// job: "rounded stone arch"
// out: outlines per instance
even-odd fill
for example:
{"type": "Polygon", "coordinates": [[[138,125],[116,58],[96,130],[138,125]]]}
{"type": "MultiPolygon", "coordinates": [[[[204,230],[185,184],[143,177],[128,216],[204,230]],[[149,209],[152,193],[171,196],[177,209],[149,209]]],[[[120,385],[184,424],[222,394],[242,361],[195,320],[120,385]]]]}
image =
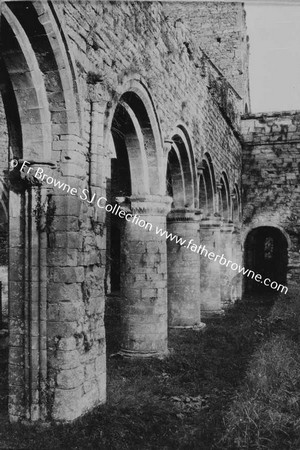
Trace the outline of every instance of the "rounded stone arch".
{"type": "MultiPolygon", "coordinates": [[[[106,198],[110,204],[122,203],[125,208],[129,207],[128,201],[129,197],[131,201],[130,209],[135,201],[165,193],[159,185],[160,181],[159,170],[156,148],[157,143],[161,147],[160,131],[151,99],[144,87],[136,80],[126,80],[123,85],[118,88],[118,93],[113,100],[106,105],[106,112],[104,112],[104,150],[109,157],[110,171],[111,175],[106,184],[106,198]]],[[[121,274],[126,261],[124,250],[126,243],[126,222],[114,215],[106,214],[107,237],[107,247],[106,294],[110,297],[120,298],[124,294],[121,274]]]]}
{"type": "MultiPolygon", "coordinates": [[[[136,130],[139,130],[139,137],[140,154],[137,162],[129,155],[132,165],[136,164],[136,167],[143,168],[144,179],[148,181],[144,184],[148,194],[153,195],[165,195],[165,181],[164,160],[162,136],[157,114],[156,113],[153,101],[149,92],[140,76],[127,80],[117,88],[117,94],[113,101],[108,102],[105,114],[106,118],[104,122],[104,148],[106,148],[110,139],[110,134],[116,111],[121,105],[131,111],[135,118],[136,130]]],[[[136,189],[132,189],[132,193],[135,194],[136,189]]]]}
{"type": "Polygon", "coordinates": [[[292,247],[292,243],[289,235],[284,228],[279,225],[275,222],[267,220],[258,220],[252,224],[244,228],[242,232],[241,238],[242,246],[242,250],[244,250],[245,243],[248,235],[252,231],[257,228],[268,227],[278,229],[282,234],[286,240],[287,244],[287,248],[288,250],[292,247]]]}
{"type": "MultiPolygon", "coordinates": [[[[174,200],[174,208],[198,208],[198,191],[195,159],[192,144],[188,130],[181,124],[178,124],[174,129],[169,140],[170,146],[167,156],[167,183],[169,187],[172,183],[172,196],[174,200]]],[[[166,192],[170,195],[170,191],[166,192]]]]}
{"type": "Polygon", "coordinates": [[[80,86],[75,59],[71,47],[69,37],[64,31],[66,28],[63,15],[58,9],[60,3],[50,2],[45,2],[42,0],[35,0],[33,4],[40,22],[47,32],[47,36],[57,65],[57,69],[60,78],[64,102],[66,106],[66,113],[67,119],[66,124],[69,133],[73,134],[82,131],[82,119],[84,112],[84,106],[82,102],[84,96],[79,92],[80,86]]]}
{"type": "Polygon", "coordinates": [[[235,183],[233,188],[231,196],[232,200],[232,221],[236,223],[240,221],[241,213],[241,203],[239,187],[238,187],[237,183],[235,183]]]}
{"type": "MultiPolygon", "coordinates": [[[[54,20],[46,2],[1,2],[1,45],[0,68],[1,90],[8,137],[8,146],[6,155],[7,169],[9,158],[24,158],[32,164],[38,164],[50,171],[57,160],[61,160],[61,176],[67,175],[64,171],[69,162],[63,160],[62,151],[76,152],[76,143],[73,133],[79,141],[79,118],[74,98],[76,97],[69,59],[61,56],[62,49],[57,48],[57,42],[61,41],[59,29],[52,26],[54,20]]],[[[47,272],[49,253],[46,232],[38,228],[39,222],[34,220],[35,208],[39,201],[48,206],[51,195],[43,187],[21,182],[20,178],[11,176],[10,180],[8,220],[9,244],[8,271],[10,275],[10,281],[8,293],[9,311],[9,325],[12,336],[12,341],[18,339],[18,354],[25,355],[21,363],[16,364],[10,388],[9,408],[11,420],[44,420],[48,413],[45,403],[46,381],[49,374],[51,346],[45,347],[48,337],[47,333],[51,326],[47,314],[47,294],[50,281],[47,272]],[[18,337],[37,327],[40,333],[31,340],[18,337]],[[33,317],[28,311],[29,305],[38,306],[33,317]],[[22,267],[22,271],[16,274],[15,267],[22,267]],[[35,384],[37,378],[41,381],[39,385],[35,384]],[[25,395],[31,391],[30,399],[25,395]]],[[[9,344],[9,362],[15,361],[15,344],[9,344]]],[[[65,159],[71,159],[72,155],[66,155],[65,159]]],[[[58,200],[56,206],[62,204],[58,200]]]]}
{"type": "Polygon", "coordinates": [[[203,217],[215,214],[216,208],[215,204],[216,184],[214,170],[212,160],[209,153],[205,153],[203,159],[198,167],[199,179],[199,207],[202,211],[203,217]]]}
{"type": "Polygon", "coordinates": [[[258,282],[250,276],[244,277],[244,293],[250,293],[257,290],[266,289],[266,285],[264,284],[264,280],[269,279],[269,286],[271,282],[275,282],[279,285],[284,286],[287,282],[289,240],[285,232],[277,226],[272,226],[270,223],[266,225],[257,225],[250,228],[245,236],[243,244],[244,267],[255,274],[260,274],[262,279],[258,282]]]}
{"type": "MultiPolygon", "coordinates": [[[[22,139],[19,143],[23,149],[19,148],[18,149],[12,148],[13,155],[17,157],[23,157],[29,159],[38,159],[47,160],[51,159],[51,121],[45,86],[41,71],[40,71],[37,59],[26,34],[20,23],[9,7],[5,4],[2,5],[1,29],[3,46],[5,49],[1,55],[3,60],[2,69],[5,73],[6,82],[10,84],[16,103],[17,112],[11,113],[17,121],[20,128],[22,139]]],[[[4,106],[6,111],[10,110],[8,103],[9,97],[4,95],[3,98],[4,106]]]]}
{"type": "Polygon", "coordinates": [[[179,151],[176,145],[172,145],[172,147],[168,153],[167,160],[167,173],[166,177],[167,185],[167,195],[173,198],[172,209],[181,208],[182,210],[185,206],[185,186],[184,173],[182,165],[179,151]]]}
{"type": "Polygon", "coordinates": [[[127,185],[119,186],[119,195],[132,196],[130,195],[138,196],[150,194],[149,170],[147,156],[145,146],[145,140],[140,122],[137,116],[138,112],[135,108],[128,105],[126,93],[119,101],[114,113],[110,131],[113,140],[116,159],[119,163],[118,171],[122,171],[123,177],[119,172],[119,181],[123,181],[127,185]]]}
{"type": "MultiPolygon", "coordinates": [[[[6,49],[2,54],[6,69],[15,97],[21,126],[23,154],[24,158],[37,161],[50,161],[52,156],[53,138],[58,135],[64,135],[65,145],[68,140],[67,135],[74,134],[79,137],[80,121],[79,108],[76,103],[78,98],[76,73],[70,52],[67,50],[61,27],[53,16],[55,12],[47,2],[37,1],[35,2],[11,2],[2,5],[2,32],[5,39],[2,47],[6,49]]],[[[59,143],[55,143],[55,150],[59,150],[59,143]]],[[[72,149],[75,145],[73,138],[72,149]]]]}
{"type": "Polygon", "coordinates": [[[230,216],[231,204],[230,191],[228,178],[225,171],[223,171],[220,178],[220,190],[219,194],[220,206],[220,213],[223,219],[230,222],[231,218],[230,216]]]}

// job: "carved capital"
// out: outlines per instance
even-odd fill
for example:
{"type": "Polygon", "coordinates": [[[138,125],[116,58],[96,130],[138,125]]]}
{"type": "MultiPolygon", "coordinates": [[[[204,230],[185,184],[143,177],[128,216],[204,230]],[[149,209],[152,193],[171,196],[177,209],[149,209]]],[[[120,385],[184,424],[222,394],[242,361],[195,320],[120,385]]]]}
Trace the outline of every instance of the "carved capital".
{"type": "Polygon", "coordinates": [[[167,155],[171,149],[174,142],[172,139],[165,139],[164,142],[164,154],[167,155]]]}
{"type": "Polygon", "coordinates": [[[199,222],[201,217],[200,215],[201,211],[198,209],[190,208],[192,209],[174,209],[170,211],[167,218],[168,222],[199,222]]]}
{"type": "Polygon", "coordinates": [[[167,196],[148,195],[144,197],[130,197],[130,209],[133,214],[143,215],[158,216],[166,216],[170,210],[172,201],[172,197],[167,196]]]}

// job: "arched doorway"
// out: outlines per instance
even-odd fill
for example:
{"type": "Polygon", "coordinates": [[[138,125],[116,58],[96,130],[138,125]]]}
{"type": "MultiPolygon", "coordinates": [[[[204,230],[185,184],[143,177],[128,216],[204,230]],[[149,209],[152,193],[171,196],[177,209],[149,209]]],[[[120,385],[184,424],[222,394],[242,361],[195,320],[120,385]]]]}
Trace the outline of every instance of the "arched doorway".
{"type": "Polygon", "coordinates": [[[260,282],[255,281],[254,276],[244,277],[244,291],[246,294],[263,290],[269,291],[272,289],[265,285],[263,281],[267,278],[272,281],[284,285],[286,284],[287,276],[288,250],[288,244],[285,236],[279,229],[271,226],[262,226],[254,229],[248,233],[245,243],[244,250],[244,264],[245,268],[251,270],[256,274],[260,274],[263,278],[260,282]]]}

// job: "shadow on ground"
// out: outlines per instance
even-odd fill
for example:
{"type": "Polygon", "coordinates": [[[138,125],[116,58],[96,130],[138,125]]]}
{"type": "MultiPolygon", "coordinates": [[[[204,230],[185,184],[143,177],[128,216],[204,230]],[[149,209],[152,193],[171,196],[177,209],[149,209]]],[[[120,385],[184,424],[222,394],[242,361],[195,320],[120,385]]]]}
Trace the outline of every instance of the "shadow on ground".
{"type": "MultiPolygon", "coordinates": [[[[71,425],[56,425],[46,429],[37,427],[3,424],[0,433],[0,448],[61,449],[201,449],[224,449],[224,444],[220,444],[220,440],[225,431],[224,416],[233,400],[236,391],[243,381],[251,356],[264,338],[266,319],[275,299],[274,295],[260,294],[236,303],[224,316],[208,320],[205,332],[171,330],[169,337],[169,346],[172,350],[170,356],[163,360],[126,360],[116,357],[108,357],[108,403],[71,425]]],[[[114,342],[110,342],[110,348],[115,348],[114,342]]]]}

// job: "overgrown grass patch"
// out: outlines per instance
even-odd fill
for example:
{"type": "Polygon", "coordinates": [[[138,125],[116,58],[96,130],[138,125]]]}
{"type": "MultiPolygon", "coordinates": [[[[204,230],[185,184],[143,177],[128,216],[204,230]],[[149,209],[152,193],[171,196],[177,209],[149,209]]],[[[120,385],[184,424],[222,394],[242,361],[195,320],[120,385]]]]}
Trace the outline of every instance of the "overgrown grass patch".
{"type": "Polygon", "coordinates": [[[225,419],[226,432],[220,442],[224,448],[237,449],[293,449],[298,450],[300,446],[300,350],[299,344],[300,332],[300,303],[299,292],[298,288],[292,288],[288,295],[279,297],[270,314],[265,320],[265,325],[264,329],[265,341],[255,353],[249,365],[244,383],[235,395],[234,400],[225,419]]]}
{"type": "MultiPolygon", "coordinates": [[[[292,343],[291,351],[296,351],[296,332],[297,314],[293,316],[294,324],[292,328],[286,325],[286,320],[290,320],[291,309],[282,303],[272,309],[272,300],[266,296],[250,298],[238,303],[222,317],[209,320],[205,333],[188,330],[170,330],[169,345],[173,350],[165,360],[129,360],[108,356],[108,402],[74,423],[67,425],[54,425],[47,429],[5,424],[0,431],[0,441],[11,448],[50,449],[139,449],[194,449],[201,450],[233,448],[244,443],[234,441],[238,434],[255,433],[252,429],[240,430],[234,420],[240,415],[242,419],[249,414],[261,413],[260,420],[267,420],[262,410],[255,410],[255,405],[262,397],[264,376],[268,376],[272,362],[279,350],[281,341],[275,334],[280,329],[287,341],[292,343]],[[258,399],[254,396],[258,368],[262,374],[258,399]],[[260,351],[272,352],[264,367],[259,359],[260,351]],[[249,379],[247,390],[252,394],[247,397],[244,392],[245,386],[244,382],[249,379]],[[273,340],[278,343],[278,350],[272,350],[273,340]]],[[[286,397],[285,408],[281,414],[286,414],[292,389],[296,389],[296,371],[290,366],[293,381],[285,385],[286,397]]],[[[273,390],[277,395],[281,381],[273,386],[273,390]]],[[[281,440],[287,439],[288,421],[281,440]]],[[[277,412],[271,417],[276,426],[278,416],[277,412]]],[[[292,400],[295,412],[299,406],[292,400]]],[[[295,422],[291,427],[297,430],[295,422]]],[[[250,444],[256,441],[251,437],[250,444]]]]}

